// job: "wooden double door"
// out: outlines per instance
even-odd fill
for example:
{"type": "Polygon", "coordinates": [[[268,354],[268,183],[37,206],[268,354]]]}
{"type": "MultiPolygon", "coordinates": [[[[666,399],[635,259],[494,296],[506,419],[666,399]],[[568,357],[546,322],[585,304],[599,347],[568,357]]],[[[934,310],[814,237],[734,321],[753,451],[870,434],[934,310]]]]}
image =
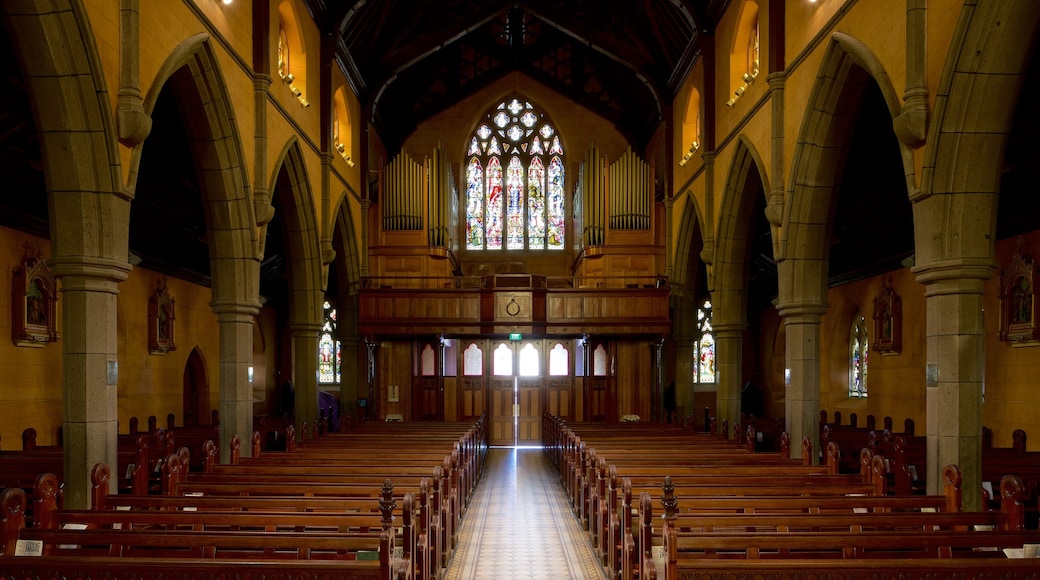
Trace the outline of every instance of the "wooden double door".
{"type": "Polygon", "coordinates": [[[487,411],[489,420],[489,441],[491,445],[541,445],[542,413],[549,412],[569,419],[573,412],[575,358],[571,341],[538,339],[515,341],[471,341],[462,343],[462,365],[460,399],[460,416],[467,419],[469,415],[487,411]],[[475,363],[478,358],[484,365],[475,363]]]}

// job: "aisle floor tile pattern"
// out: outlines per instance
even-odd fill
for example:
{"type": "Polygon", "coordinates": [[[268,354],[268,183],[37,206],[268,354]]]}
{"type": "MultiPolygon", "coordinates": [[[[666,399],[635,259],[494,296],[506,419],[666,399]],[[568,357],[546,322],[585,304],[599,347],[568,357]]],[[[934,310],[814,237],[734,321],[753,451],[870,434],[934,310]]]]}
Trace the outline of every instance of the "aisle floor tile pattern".
{"type": "Polygon", "coordinates": [[[588,538],[570,509],[556,470],[540,448],[492,448],[488,452],[483,475],[464,518],[457,548],[447,570],[446,580],[499,579],[578,579],[605,580],[606,576],[594,556],[588,538]]]}

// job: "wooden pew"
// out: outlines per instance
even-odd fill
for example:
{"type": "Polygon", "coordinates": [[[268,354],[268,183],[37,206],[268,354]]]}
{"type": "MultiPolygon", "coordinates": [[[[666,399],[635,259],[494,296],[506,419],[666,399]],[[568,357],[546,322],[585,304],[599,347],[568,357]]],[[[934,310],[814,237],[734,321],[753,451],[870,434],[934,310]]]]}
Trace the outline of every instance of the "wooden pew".
{"type": "MultiPolygon", "coordinates": [[[[705,558],[733,557],[740,558],[921,558],[978,557],[992,554],[978,549],[1015,548],[1040,540],[1040,532],[1022,529],[1020,512],[1016,513],[1013,505],[1000,513],[978,512],[968,514],[952,511],[933,513],[912,512],[894,513],[816,514],[797,513],[745,515],[725,514],[679,514],[667,482],[661,503],[665,510],[660,542],[665,551],[664,578],[678,578],[685,568],[698,567],[705,558]],[[988,527],[998,532],[977,530],[988,527]]],[[[636,543],[628,538],[625,564],[642,566],[643,577],[656,577],[656,565],[649,548],[639,554],[631,553],[636,543]]],[[[645,538],[652,534],[652,518],[649,493],[641,496],[640,535],[645,538]]],[[[1001,487],[1016,490],[1016,483],[1010,477],[1001,487]]],[[[631,578],[631,568],[627,568],[621,577],[631,578]]],[[[947,472],[946,479],[960,481],[947,472]]],[[[951,465],[947,470],[960,475],[951,465]]]]}

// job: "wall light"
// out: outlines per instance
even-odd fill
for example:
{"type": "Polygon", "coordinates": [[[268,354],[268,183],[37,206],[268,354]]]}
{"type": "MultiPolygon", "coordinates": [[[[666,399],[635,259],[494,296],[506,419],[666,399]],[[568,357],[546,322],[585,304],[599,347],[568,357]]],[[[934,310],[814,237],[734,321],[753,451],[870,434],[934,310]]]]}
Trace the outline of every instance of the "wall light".
{"type": "Polygon", "coordinates": [[[223,0],[223,4],[225,5],[229,5],[232,4],[233,0],[223,0]]]}
{"type": "Polygon", "coordinates": [[[252,384],[254,381],[254,367],[250,366],[247,369],[247,378],[249,383],[252,384]]]}

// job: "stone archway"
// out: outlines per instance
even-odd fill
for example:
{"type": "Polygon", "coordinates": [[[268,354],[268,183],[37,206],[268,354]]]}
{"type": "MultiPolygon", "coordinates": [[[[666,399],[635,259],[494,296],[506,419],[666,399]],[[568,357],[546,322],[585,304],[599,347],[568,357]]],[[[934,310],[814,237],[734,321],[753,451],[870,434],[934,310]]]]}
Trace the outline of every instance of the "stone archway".
{"type": "Polygon", "coordinates": [[[88,508],[90,495],[89,472],[96,463],[116,464],[117,399],[112,395],[117,356],[117,285],[127,277],[129,202],[122,189],[115,127],[100,58],[85,9],[80,2],[31,0],[1,7],[4,25],[22,67],[23,79],[32,97],[50,207],[51,270],[61,282],[63,307],[62,360],[63,371],[65,507],[88,508]]]}
{"type": "MultiPolygon", "coordinates": [[[[1040,28],[1040,12],[1030,0],[998,0],[984,3],[964,3],[941,79],[926,145],[920,192],[912,198],[915,224],[917,228],[915,276],[926,288],[928,326],[926,364],[928,462],[926,478],[929,493],[937,492],[942,467],[951,463],[960,466],[966,490],[981,487],[981,401],[985,354],[985,327],[982,309],[982,286],[995,272],[994,252],[997,203],[1004,152],[1021,86],[1040,28]]],[[[980,509],[979,494],[964,494],[964,509],[980,509]]]]}
{"type": "MultiPolygon", "coordinates": [[[[792,163],[777,254],[779,290],[778,309],[786,328],[786,426],[794,442],[808,437],[815,449],[819,449],[820,365],[820,322],[827,309],[828,275],[832,210],[838,191],[840,171],[844,164],[856,116],[847,113],[863,93],[865,84],[872,81],[876,83],[890,115],[894,119],[900,112],[899,99],[886,72],[875,55],[862,42],[842,33],[833,33],[807,102],[792,163]]],[[[912,192],[914,176],[910,145],[899,142],[904,172],[912,192]]]]}
{"type": "MultiPolygon", "coordinates": [[[[337,338],[341,343],[341,377],[340,394],[341,416],[358,411],[357,402],[359,398],[365,398],[371,406],[377,398],[369,392],[369,381],[367,359],[369,353],[359,334],[358,290],[361,277],[362,258],[357,243],[358,238],[349,195],[343,195],[333,225],[332,240],[336,255],[330,270],[330,285],[334,274],[336,291],[334,296],[337,309],[337,338]]],[[[373,409],[367,409],[370,417],[373,409]]]]}
{"type": "MultiPolygon", "coordinates": [[[[218,316],[221,349],[219,360],[221,461],[228,461],[231,437],[238,435],[242,441],[249,441],[252,433],[253,395],[247,369],[253,364],[252,340],[254,319],[259,310],[259,250],[256,222],[243,153],[229,94],[208,35],[199,34],[184,41],[173,51],[160,68],[143,102],[144,111],[150,115],[161,92],[168,86],[179,104],[198,178],[204,208],[212,284],[211,308],[218,316]]],[[[131,156],[131,178],[136,179],[146,141],[134,147],[131,156]]],[[[133,180],[128,186],[131,191],[135,184],[133,180]]],[[[243,445],[243,454],[250,451],[243,445]]]]}
{"type": "Polygon", "coordinates": [[[296,396],[294,407],[296,424],[306,421],[312,424],[318,419],[317,364],[318,335],[323,321],[323,297],[321,255],[315,210],[305,165],[298,141],[294,138],[285,145],[276,162],[274,175],[269,188],[272,193],[272,203],[276,208],[275,218],[263,228],[278,227],[282,229],[281,236],[285,244],[285,263],[288,285],[288,332],[290,336],[293,366],[291,376],[296,396]]]}
{"type": "MultiPolygon", "coordinates": [[[[714,309],[713,324],[716,331],[718,383],[718,416],[720,424],[723,419],[730,425],[738,425],[741,413],[742,359],[744,333],[747,328],[747,297],[749,264],[756,220],[753,214],[756,205],[765,207],[766,196],[770,189],[767,175],[760,157],[750,140],[740,135],[721,199],[717,236],[720,241],[715,253],[713,305],[714,309]],[[755,193],[762,195],[756,204],[755,193]]],[[[764,211],[758,219],[765,219],[764,211]]]]}

